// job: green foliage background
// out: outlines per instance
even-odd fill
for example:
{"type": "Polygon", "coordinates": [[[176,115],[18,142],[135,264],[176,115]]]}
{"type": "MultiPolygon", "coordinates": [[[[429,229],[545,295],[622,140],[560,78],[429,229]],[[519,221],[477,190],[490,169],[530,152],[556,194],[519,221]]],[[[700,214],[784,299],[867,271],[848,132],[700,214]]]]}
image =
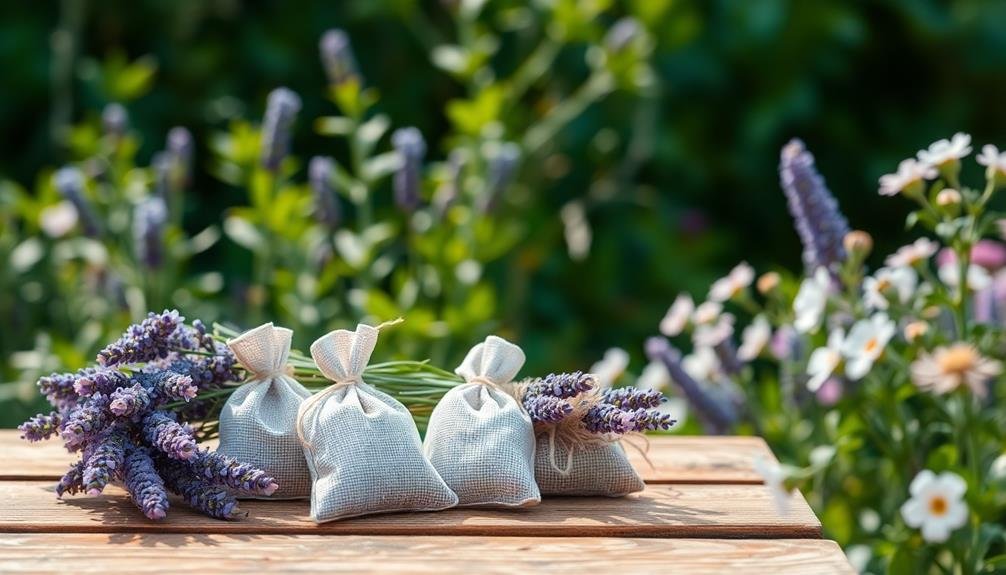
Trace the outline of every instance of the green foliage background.
{"type": "MultiPolygon", "coordinates": [[[[552,15],[596,9],[602,30],[623,14],[636,17],[654,39],[651,66],[658,82],[648,94],[617,92],[575,117],[556,137],[551,152],[521,166],[533,184],[519,189],[503,217],[523,221],[528,231],[519,245],[485,271],[496,287],[496,321],[483,327],[511,333],[529,352],[528,374],[589,367],[609,346],[624,346],[642,366],[641,346],[677,292],[685,290],[701,295],[708,283],[743,257],[760,269],[799,266],[799,244],[790,223],[776,173],[779,147],[793,136],[804,138],[853,226],[872,231],[882,255],[905,241],[900,207],[876,196],[876,179],[921,145],[959,130],[970,131],[978,142],[1004,143],[1006,87],[1006,4],[986,1],[786,1],[596,0],[561,2],[552,15]],[[586,200],[594,238],[589,257],[577,262],[567,255],[558,211],[577,197],[586,200]],[[517,268],[527,282],[520,294],[509,291],[506,279],[517,268]]],[[[347,30],[366,84],[380,89],[380,108],[397,126],[416,125],[434,146],[451,130],[445,103],[466,96],[464,87],[430,63],[432,47],[455,40],[450,14],[456,3],[369,0],[299,2],[218,0],[68,2],[0,5],[0,50],[4,90],[0,91],[0,174],[29,189],[74,155],[52,131],[59,122],[93,123],[105,103],[125,100],[138,138],[137,162],[145,166],[171,126],[184,124],[194,132],[197,148],[195,183],[186,193],[185,229],[190,235],[219,222],[222,211],[243,202],[243,192],[210,176],[209,138],[240,117],[258,122],[267,92],[286,85],[305,97],[292,149],[304,158],[331,146],[311,129],[311,120],[333,112],[323,97],[326,81],[317,57],[319,35],[331,26],[347,30]],[[69,68],[61,72],[59,51],[69,33],[80,47],[69,68]]],[[[16,279],[0,296],[10,314],[0,331],[1,379],[12,382],[27,376],[12,357],[37,345],[39,332],[53,333],[56,355],[70,368],[90,359],[95,349],[74,349],[75,337],[60,321],[58,310],[19,308],[16,279]]],[[[523,2],[498,1],[487,5],[482,25],[503,30],[492,64],[497,70],[512,71],[528,52],[521,31],[507,31],[523,2]]],[[[230,286],[246,280],[247,256],[226,239],[190,262],[189,273],[220,271],[230,286]]],[[[575,87],[587,74],[587,42],[565,48],[548,71],[548,81],[558,92],[575,87]]],[[[14,425],[38,405],[18,387],[4,392],[2,424],[14,425]]],[[[211,308],[189,313],[243,322],[242,303],[226,290],[211,308]]],[[[513,115],[527,119],[553,95],[543,90],[513,115]]],[[[456,341],[442,361],[452,366],[472,341],[456,341]]],[[[114,317],[106,327],[110,336],[130,318],[114,317]]],[[[433,148],[427,158],[442,160],[449,150],[433,148]]],[[[536,21],[532,27],[547,29],[558,21],[536,21]]],[[[301,333],[301,346],[320,334],[301,333]]]]}

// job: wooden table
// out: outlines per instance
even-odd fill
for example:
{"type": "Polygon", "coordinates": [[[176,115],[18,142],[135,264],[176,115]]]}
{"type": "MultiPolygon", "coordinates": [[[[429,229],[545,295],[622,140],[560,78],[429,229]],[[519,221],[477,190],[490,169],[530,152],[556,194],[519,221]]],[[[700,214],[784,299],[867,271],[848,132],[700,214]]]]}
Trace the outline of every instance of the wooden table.
{"type": "Polygon", "coordinates": [[[821,525],[801,495],[794,493],[788,513],[780,517],[751,463],[758,456],[773,458],[765,443],[758,438],[652,437],[649,454],[652,467],[635,454],[630,455],[647,482],[646,491],[624,498],[547,498],[537,507],[521,510],[458,509],[435,513],[381,515],[317,525],[308,520],[308,502],[241,501],[248,517],[235,521],[216,521],[195,513],[179,502],[171,508],[167,519],[157,523],[144,519],[120,489],[111,487],[99,498],[78,496],[57,500],[52,489],[71,459],[57,441],[33,445],[19,440],[15,430],[0,431],[0,573],[144,573],[167,572],[239,573],[323,571],[327,572],[502,573],[697,573],[846,574],[854,572],[835,542],[821,540],[821,525]]]}

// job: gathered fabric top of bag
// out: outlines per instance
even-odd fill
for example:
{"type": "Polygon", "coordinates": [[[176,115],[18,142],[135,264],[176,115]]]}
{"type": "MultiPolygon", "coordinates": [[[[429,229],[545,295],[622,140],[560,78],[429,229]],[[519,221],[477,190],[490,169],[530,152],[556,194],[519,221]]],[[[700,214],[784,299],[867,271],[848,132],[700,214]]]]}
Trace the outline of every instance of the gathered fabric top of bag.
{"type": "Polygon", "coordinates": [[[240,363],[251,375],[251,379],[264,381],[279,375],[286,375],[286,365],[290,354],[293,331],[287,328],[277,327],[270,322],[246,332],[235,338],[228,341],[227,345],[240,363]]]}
{"type": "Polygon", "coordinates": [[[475,383],[499,387],[509,385],[525,363],[526,357],[523,351],[520,347],[497,336],[491,335],[483,342],[478,344],[471,349],[455,372],[469,383],[475,383]]]}

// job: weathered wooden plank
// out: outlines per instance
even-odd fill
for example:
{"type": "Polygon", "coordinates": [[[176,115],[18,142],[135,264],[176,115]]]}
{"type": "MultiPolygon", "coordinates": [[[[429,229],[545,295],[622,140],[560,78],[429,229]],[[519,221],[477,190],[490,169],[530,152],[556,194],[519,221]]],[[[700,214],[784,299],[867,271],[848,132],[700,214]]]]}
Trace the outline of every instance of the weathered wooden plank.
{"type": "MultiPolygon", "coordinates": [[[[761,478],[753,469],[752,463],[756,457],[774,458],[764,441],[756,437],[717,437],[651,436],[645,458],[640,451],[627,445],[626,452],[636,468],[648,483],[761,483],[761,478]]],[[[4,464],[0,469],[0,480],[59,479],[74,458],[64,450],[58,440],[30,444],[20,439],[17,430],[0,430],[0,453],[4,453],[4,464]]]]}
{"type": "Polygon", "coordinates": [[[811,575],[850,574],[854,572],[835,543],[821,540],[752,540],[584,538],[471,537],[462,540],[452,537],[418,536],[347,537],[148,534],[0,534],[0,572],[7,574],[30,573],[100,573],[104,575],[162,573],[169,565],[172,572],[210,572],[223,574],[272,573],[282,572],[419,573],[446,575],[476,572],[483,573],[664,573],[717,574],[726,572],[811,575]]]}
{"type": "Polygon", "coordinates": [[[120,488],[110,486],[104,495],[95,498],[80,496],[55,499],[52,481],[0,481],[0,532],[128,532],[257,534],[452,535],[759,538],[820,538],[820,523],[800,494],[794,494],[787,514],[779,516],[765,486],[716,484],[650,485],[644,492],[623,498],[552,498],[533,508],[514,510],[455,509],[437,513],[411,513],[373,516],[319,525],[309,521],[307,501],[243,501],[242,508],[249,516],[237,521],[217,521],[195,513],[176,501],[165,521],[151,522],[141,516],[120,488]]]}

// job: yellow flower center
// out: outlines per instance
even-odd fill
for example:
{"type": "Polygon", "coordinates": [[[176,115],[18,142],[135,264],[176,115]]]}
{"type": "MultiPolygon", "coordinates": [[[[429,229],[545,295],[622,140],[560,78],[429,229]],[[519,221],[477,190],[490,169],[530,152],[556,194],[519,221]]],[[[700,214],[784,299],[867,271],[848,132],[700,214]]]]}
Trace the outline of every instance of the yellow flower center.
{"type": "Polygon", "coordinates": [[[948,375],[953,374],[959,375],[967,372],[974,367],[978,359],[978,354],[970,345],[964,344],[956,344],[946,349],[937,359],[941,372],[948,375]]]}
{"type": "Polygon", "coordinates": [[[877,289],[879,292],[883,292],[889,289],[892,285],[889,279],[884,278],[878,280],[877,285],[877,289]]]}
{"type": "Polygon", "coordinates": [[[864,349],[867,353],[871,353],[875,351],[879,346],[879,340],[875,337],[870,339],[865,343],[864,349]]]}
{"type": "Polygon", "coordinates": [[[941,496],[934,496],[929,501],[929,510],[932,516],[942,516],[946,514],[948,509],[948,504],[945,498],[941,496]]]}

